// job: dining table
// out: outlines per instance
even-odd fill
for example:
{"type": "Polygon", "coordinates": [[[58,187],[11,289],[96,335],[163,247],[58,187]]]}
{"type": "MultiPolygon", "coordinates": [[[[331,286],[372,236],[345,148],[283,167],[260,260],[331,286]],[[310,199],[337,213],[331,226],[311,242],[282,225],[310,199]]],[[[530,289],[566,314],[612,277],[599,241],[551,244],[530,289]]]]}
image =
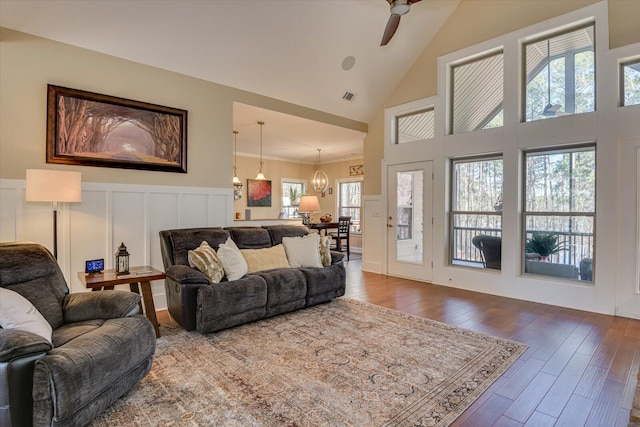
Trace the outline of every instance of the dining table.
{"type": "Polygon", "coordinates": [[[314,229],[319,231],[317,232],[322,233],[323,229],[325,237],[330,229],[337,229],[339,224],[338,222],[319,222],[317,223],[311,223],[309,226],[310,229],[314,229]]]}

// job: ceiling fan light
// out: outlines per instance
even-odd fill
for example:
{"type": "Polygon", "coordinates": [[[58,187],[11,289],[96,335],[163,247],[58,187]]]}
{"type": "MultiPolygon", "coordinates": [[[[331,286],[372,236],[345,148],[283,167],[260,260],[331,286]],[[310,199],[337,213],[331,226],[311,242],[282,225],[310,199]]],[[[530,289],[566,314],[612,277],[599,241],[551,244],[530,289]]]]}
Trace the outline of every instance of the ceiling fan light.
{"type": "Polygon", "coordinates": [[[391,3],[390,10],[391,10],[391,14],[396,15],[403,15],[409,12],[410,8],[410,4],[409,4],[408,0],[396,0],[391,3]]]}

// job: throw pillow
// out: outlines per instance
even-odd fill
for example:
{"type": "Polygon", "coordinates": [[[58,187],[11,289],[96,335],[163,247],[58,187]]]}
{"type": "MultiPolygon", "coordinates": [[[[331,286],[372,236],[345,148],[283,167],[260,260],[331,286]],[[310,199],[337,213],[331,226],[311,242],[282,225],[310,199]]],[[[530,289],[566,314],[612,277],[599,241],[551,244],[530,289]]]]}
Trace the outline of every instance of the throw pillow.
{"type": "Polygon", "coordinates": [[[321,259],[322,265],[326,267],[331,265],[332,260],[330,250],[331,240],[332,240],[331,236],[320,236],[319,241],[319,248],[321,259]]]}
{"type": "Polygon", "coordinates": [[[279,244],[272,247],[259,249],[242,249],[240,250],[246,261],[248,266],[248,272],[250,273],[277,268],[290,268],[283,244],[279,244]]]}
{"type": "Polygon", "coordinates": [[[289,263],[292,268],[309,267],[323,267],[320,256],[319,245],[319,235],[315,233],[312,233],[302,237],[283,237],[283,244],[289,263]]]}
{"type": "Polygon", "coordinates": [[[16,329],[33,333],[42,337],[51,342],[52,334],[52,328],[48,321],[41,314],[31,303],[31,302],[18,293],[0,286],[0,326],[4,329],[16,329]]]}
{"type": "Polygon", "coordinates": [[[189,265],[196,268],[207,276],[212,283],[219,283],[224,275],[224,269],[214,249],[204,240],[197,249],[188,251],[188,257],[189,265]]]}
{"type": "Polygon", "coordinates": [[[226,243],[220,244],[217,253],[218,257],[222,265],[228,280],[231,281],[241,279],[248,271],[248,266],[242,254],[237,246],[231,238],[227,238],[226,243]]]}

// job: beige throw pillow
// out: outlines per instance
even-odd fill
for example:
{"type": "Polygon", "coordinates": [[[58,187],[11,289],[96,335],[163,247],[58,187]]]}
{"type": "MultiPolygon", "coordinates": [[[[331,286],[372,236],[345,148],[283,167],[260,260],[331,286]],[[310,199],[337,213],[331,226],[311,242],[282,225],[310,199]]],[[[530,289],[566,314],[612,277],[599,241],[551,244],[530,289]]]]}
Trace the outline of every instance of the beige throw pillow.
{"type": "Polygon", "coordinates": [[[330,250],[331,240],[332,240],[331,236],[320,236],[319,243],[319,248],[321,259],[322,265],[326,267],[331,265],[332,260],[330,250]]]}
{"type": "Polygon", "coordinates": [[[248,271],[248,266],[242,254],[234,241],[229,237],[224,244],[220,244],[217,253],[219,259],[223,267],[228,280],[231,281],[241,279],[248,271]]]}
{"type": "Polygon", "coordinates": [[[188,251],[188,257],[189,265],[196,268],[207,276],[212,283],[219,283],[224,275],[224,269],[214,249],[210,247],[206,241],[203,241],[197,249],[188,251]]]}
{"type": "Polygon", "coordinates": [[[302,237],[284,237],[282,240],[283,244],[289,263],[292,268],[309,267],[323,267],[320,256],[319,245],[319,235],[315,233],[312,233],[302,237]]]}
{"type": "Polygon", "coordinates": [[[283,244],[280,244],[269,248],[253,249],[242,249],[240,250],[247,263],[249,273],[277,268],[290,268],[283,244]]]}

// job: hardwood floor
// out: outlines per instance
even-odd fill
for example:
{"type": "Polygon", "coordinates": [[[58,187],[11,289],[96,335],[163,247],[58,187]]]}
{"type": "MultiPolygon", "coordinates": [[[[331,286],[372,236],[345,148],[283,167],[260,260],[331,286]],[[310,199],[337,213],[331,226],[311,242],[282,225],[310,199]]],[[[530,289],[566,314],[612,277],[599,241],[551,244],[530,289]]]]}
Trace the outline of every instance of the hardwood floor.
{"type": "MultiPolygon", "coordinates": [[[[347,297],[375,304],[473,330],[526,343],[530,347],[500,379],[493,384],[452,426],[492,426],[589,426],[608,427],[627,426],[636,385],[636,377],[640,368],[640,320],[609,316],[461,290],[361,271],[361,260],[347,261],[347,297]]],[[[172,321],[165,311],[157,313],[160,324],[172,321]]]]}

